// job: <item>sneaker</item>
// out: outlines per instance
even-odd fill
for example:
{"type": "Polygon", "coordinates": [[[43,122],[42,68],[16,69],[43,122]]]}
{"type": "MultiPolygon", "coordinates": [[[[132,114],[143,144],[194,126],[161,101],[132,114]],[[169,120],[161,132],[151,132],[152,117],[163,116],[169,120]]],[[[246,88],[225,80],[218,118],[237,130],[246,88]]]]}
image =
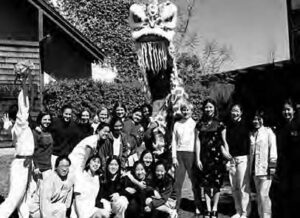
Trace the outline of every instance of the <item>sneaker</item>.
{"type": "Polygon", "coordinates": [[[247,218],[247,216],[243,215],[241,215],[240,218],[247,218]]]}
{"type": "Polygon", "coordinates": [[[176,210],[177,209],[173,209],[170,214],[169,218],[178,218],[178,214],[176,210]]]}
{"type": "Polygon", "coordinates": [[[241,216],[241,215],[237,213],[238,214],[236,214],[230,217],[233,218],[240,218],[241,216]]]}

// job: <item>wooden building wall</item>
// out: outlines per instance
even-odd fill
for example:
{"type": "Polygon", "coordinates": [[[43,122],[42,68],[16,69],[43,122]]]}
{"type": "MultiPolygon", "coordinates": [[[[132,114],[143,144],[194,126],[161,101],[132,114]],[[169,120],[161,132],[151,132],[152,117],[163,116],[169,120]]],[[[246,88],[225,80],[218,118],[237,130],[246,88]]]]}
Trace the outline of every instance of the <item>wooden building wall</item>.
{"type": "MultiPolygon", "coordinates": [[[[33,71],[34,74],[33,79],[33,91],[34,99],[29,99],[33,104],[30,113],[32,117],[36,116],[41,107],[40,83],[41,79],[40,68],[40,58],[39,60],[40,51],[38,43],[27,43],[27,45],[12,44],[10,43],[8,44],[0,41],[0,117],[3,113],[7,112],[10,106],[17,103],[17,99],[18,91],[20,87],[19,85],[13,85],[15,77],[14,67],[18,62],[28,60],[34,63],[35,67],[33,71]]],[[[10,133],[0,129],[0,141],[9,141],[11,138],[10,133]]]]}

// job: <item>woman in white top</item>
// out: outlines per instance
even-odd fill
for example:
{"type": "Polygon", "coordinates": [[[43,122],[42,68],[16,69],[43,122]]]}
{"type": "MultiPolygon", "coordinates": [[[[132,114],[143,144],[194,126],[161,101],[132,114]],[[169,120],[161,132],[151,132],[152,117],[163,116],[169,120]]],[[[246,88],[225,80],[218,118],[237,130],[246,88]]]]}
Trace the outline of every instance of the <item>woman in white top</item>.
{"type": "Polygon", "coordinates": [[[101,164],[99,155],[94,155],[88,159],[85,169],[82,173],[77,174],[74,184],[74,200],[71,214],[71,218],[89,218],[96,212],[98,214],[102,212],[104,218],[110,215],[109,214],[105,214],[105,210],[100,209],[95,206],[96,197],[100,187],[99,177],[101,164]]]}
{"type": "Polygon", "coordinates": [[[277,152],[276,137],[272,129],[264,126],[264,113],[261,111],[257,111],[254,116],[252,122],[253,126],[253,130],[250,134],[250,171],[252,174],[254,179],[257,196],[258,213],[260,218],[271,218],[271,201],[269,195],[270,187],[272,182],[272,178],[275,173],[276,164],[277,160],[277,152]]]}
{"type": "Polygon", "coordinates": [[[191,180],[195,199],[196,211],[197,215],[199,212],[200,203],[199,198],[199,191],[196,187],[196,179],[195,177],[196,175],[193,169],[195,162],[195,144],[200,142],[196,132],[196,122],[192,119],[191,114],[192,105],[188,104],[181,104],[180,108],[182,115],[182,119],[175,123],[172,135],[172,162],[174,167],[176,168],[175,173],[175,182],[174,186],[176,193],[177,199],[177,203],[176,208],[179,209],[181,195],[181,191],[185,176],[186,172],[191,180]]]}

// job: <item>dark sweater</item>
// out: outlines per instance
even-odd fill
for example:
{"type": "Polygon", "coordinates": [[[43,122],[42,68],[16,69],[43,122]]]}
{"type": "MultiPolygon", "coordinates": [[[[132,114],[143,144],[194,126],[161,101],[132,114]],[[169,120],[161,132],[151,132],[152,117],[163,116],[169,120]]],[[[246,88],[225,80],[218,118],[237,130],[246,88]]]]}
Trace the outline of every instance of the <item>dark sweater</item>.
{"type": "Polygon", "coordinates": [[[166,203],[169,198],[173,199],[174,201],[176,198],[176,193],[174,187],[173,189],[173,184],[174,182],[172,178],[167,173],[164,178],[161,180],[155,179],[154,177],[153,181],[152,186],[154,190],[158,191],[161,196],[161,198],[160,199],[152,198],[151,208],[156,208],[166,203]]]}
{"type": "Polygon", "coordinates": [[[233,157],[240,156],[249,155],[249,150],[250,146],[249,139],[249,131],[246,124],[242,119],[241,121],[237,122],[229,122],[226,127],[226,139],[228,143],[230,153],[233,157]]]}
{"type": "Polygon", "coordinates": [[[64,155],[69,155],[73,149],[77,144],[80,140],[81,134],[80,130],[75,122],[71,121],[70,123],[66,123],[62,118],[54,118],[52,124],[50,132],[51,132],[54,141],[53,150],[53,155],[59,156],[64,155]]]}
{"type": "Polygon", "coordinates": [[[80,139],[81,140],[93,134],[94,130],[90,123],[79,123],[78,124],[77,123],[79,130],[81,134],[80,139]]]}
{"type": "Polygon", "coordinates": [[[35,148],[33,158],[34,165],[35,167],[40,169],[41,172],[51,169],[51,157],[53,150],[53,139],[51,133],[47,132],[37,132],[36,130],[32,130],[35,144],[35,148]]]}
{"type": "Polygon", "coordinates": [[[128,135],[129,142],[133,150],[134,149],[140,146],[142,142],[143,138],[144,129],[141,124],[136,124],[132,119],[128,119],[124,121],[124,123],[123,132],[128,135]]]}

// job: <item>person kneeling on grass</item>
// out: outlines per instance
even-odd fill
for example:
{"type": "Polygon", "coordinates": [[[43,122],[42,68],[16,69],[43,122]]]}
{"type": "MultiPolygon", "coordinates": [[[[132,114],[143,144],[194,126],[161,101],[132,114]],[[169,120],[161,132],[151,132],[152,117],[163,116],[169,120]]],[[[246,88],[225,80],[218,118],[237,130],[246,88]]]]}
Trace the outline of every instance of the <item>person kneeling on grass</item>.
{"type": "Polygon", "coordinates": [[[55,171],[51,171],[50,174],[43,182],[40,186],[39,192],[36,192],[32,199],[33,201],[31,205],[29,206],[30,210],[30,217],[35,218],[43,217],[60,218],[66,218],[67,209],[70,208],[72,195],[73,191],[73,178],[69,176],[69,168],[71,164],[70,159],[66,156],[60,156],[56,159],[55,166],[55,171]]]}
{"type": "MultiPolygon", "coordinates": [[[[104,181],[101,181],[100,190],[97,196],[96,201],[96,207],[103,209],[101,213],[105,212],[105,214],[112,214],[111,218],[112,217],[117,218],[124,218],[126,209],[128,205],[128,201],[126,197],[122,195],[124,188],[124,180],[121,176],[121,163],[120,159],[116,156],[110,156],[107,160],[106,164],[105,175],[104,181]]],[[[92,217],[103,217],[96,213],[92,217]]]]}
{"type": "Polygon", "coordinates": [[[152,186],[154,189],[154,196],[147,198],[145,202],[146,206],[145,208],[145,212],[148,212],[149,217],[157,217],[158,214],[160,218],[168,215],[170,218],[174,218],[178,217],[178,215],[175,208],[176,208],[176,193],[173,187],[174,182],[170,175],[165,172],[167,172],[167,168],[164,162],[160,161],[158,161],[155,166],[155,172],[153,180],[152,186]]]}

